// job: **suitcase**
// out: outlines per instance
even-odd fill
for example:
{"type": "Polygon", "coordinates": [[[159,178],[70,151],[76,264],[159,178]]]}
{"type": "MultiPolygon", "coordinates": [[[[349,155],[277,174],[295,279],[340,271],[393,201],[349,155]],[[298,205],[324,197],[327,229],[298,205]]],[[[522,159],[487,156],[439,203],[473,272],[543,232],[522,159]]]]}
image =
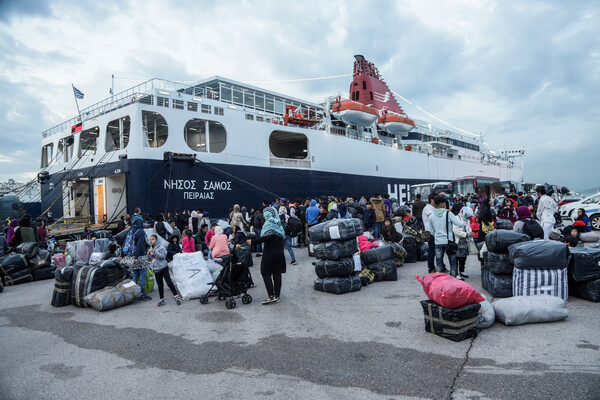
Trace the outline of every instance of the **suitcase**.
{"type": "Polygon", "coordinates": [[[426,332],[432,333],[441,337],[458,342],[469,338],[473,338],[477,336],[478,329],[477,327],[479,312],[481,305],[478,303],[468,305],[458,309],[449,309],[441,306],[430,300],[422,300],[421,303],[424,313],[425,327],[426,332]]]}
{"type": "Polygon", "coordinates": [[[566,302],[568,298],[568,275],[567,268],[557,269],[519,269],[515,268],[513,272],[513,296],[532,296],[542,294],[546,294],[559,297],[566,302]]]}

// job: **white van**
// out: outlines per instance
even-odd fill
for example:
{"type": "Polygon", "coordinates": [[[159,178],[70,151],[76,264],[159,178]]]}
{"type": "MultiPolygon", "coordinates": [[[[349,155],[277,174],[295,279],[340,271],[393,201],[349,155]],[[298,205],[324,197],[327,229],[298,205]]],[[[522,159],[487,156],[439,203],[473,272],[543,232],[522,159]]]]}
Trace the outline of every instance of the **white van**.
{"type": "Polygon", "coordinates": [[[577,209],[581,208],[585,209],[586,213],[590,219],[593,230],[600,230],[600,191],[594,195],[585,198],[579,201],[566,204],[560,208],[560,214],[562,218],[567,218],[574,220],[577,216],[577,209]]]}

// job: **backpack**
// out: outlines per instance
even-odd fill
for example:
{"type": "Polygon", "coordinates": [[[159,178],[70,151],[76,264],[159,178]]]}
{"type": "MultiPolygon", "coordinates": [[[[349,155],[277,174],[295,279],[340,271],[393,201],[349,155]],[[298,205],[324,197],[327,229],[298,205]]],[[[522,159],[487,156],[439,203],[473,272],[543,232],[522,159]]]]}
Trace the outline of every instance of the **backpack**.
{"type": "Polygon", "coordinates": [[[523,233],[524,233],[530,236],[532,240],[535,239],[543,239],[544,237],[544,233],[542,228],[537,222],[530,218],[526,218],[522,220],[524,224],[523,229],[523,233]]]}
{"type": "Polygon", "coordinates": [[[291,237],[295,237],[302,232],[302,223],[299,218],[295,217],[296,216],[291,216],[288,220],[288,224],[290,235],[291,237]]]}
{"type": "Polygon", "coordinates": [[[167,236],[167,231],[165,226],[165,222],[161,221],[160,221],[156,223],[156,231],[158,234],[160,236],[164,238],[168,237],[167,236]]]}
{"type": "Polygon", "coordinates": [[[134,255],[136,249],[134,233],[130,230],[127,235],[124,243],[122,249],[122,254],[125,255],[134,255]]]}

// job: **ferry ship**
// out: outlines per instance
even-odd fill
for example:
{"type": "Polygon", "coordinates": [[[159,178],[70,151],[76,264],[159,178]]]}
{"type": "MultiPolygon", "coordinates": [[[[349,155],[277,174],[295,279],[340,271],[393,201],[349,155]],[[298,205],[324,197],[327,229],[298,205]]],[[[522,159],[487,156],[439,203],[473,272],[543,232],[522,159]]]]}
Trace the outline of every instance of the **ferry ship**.
{"type": "Polygon", "coordinates": [[[155,214],[168,211],[203,208],[214,217],[225,217],[233,204],[245,205],[249,209],[260,206],[262,199],[272,201],[274,197],[301,198],[328,195],[371,195],[376,192],[387,193],[401,201],[409,200],[411,184],[445,181],[468,175],[493,177],[505,181],[522,182],[522,167],[511,154],[496,152],[487,148],[481,137],[434,127],[428,122],[409,118],[373,63],[358,55],[355,59],[348,99],[333,95],[320,103],[313,103],[218,76],[190,84],[158,79],[149,80],[82,110],[79,115],[43,132],[41,166],[39,175],[43,212],[54,219],[88,218],[94,223],[112,222],[139,206],[143,213],[155,214]]]}

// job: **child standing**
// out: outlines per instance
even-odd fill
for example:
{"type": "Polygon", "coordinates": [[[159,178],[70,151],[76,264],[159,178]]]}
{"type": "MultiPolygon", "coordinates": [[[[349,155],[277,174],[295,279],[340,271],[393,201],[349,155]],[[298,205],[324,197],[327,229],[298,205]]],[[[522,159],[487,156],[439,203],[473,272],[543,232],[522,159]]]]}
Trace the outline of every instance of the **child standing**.
{"type": "Polygon", "coordinates": [[[363,215],[363,221],[365,230],[372,232],[373,230],[376,219],[376,215],[371,202],[367,201],[366,205],[366,209],[363,215]]]}
{"type": "Polygon", "coordinates": [[[195,252],[195,243],[194,239],[192,235],[193,234],[192,230],[188,229],[187,229],[183,232],[185,232],[185,236],[182,241],[183,251],[185,253],[191,253],[195,252]]]}
{"type": "Polygon", "coordinates": [[[155,277],[158,284],[159,294],[160,299],[157,305],[163,307],[166,303],[164,297],[164,285],[163,278],[173,294],[177,305],[181,305],[181,300],[175,289],[175,287],[171,279],[166,258],[167,256],[167,251],[164,246],[157,243],[157,235],[152,235],[150,239],[150,247],[147,253],[147,255],[150,260],[150,265],[155,274],[155,277]]]}

